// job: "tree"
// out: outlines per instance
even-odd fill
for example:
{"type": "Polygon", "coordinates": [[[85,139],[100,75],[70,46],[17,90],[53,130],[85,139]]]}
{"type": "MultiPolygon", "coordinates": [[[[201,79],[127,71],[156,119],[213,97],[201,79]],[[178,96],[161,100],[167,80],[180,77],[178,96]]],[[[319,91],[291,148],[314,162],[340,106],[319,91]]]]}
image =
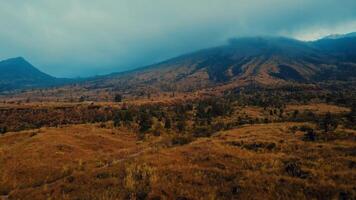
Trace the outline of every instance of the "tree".
{"type": "Polygon", "coordinates": [[[172,123],[171,119],[167,117],[165,121],[165,129],[171,129],[172,123]]]}
{"type": "Polygon", "coordinates": [[[319,127],[326,133],[331,132],[335,130],[337,128],[338,124],[337,120],[334,119],[330,112],[328,112],[324,117],[323,119],[319,121],[319,127]]]}
{"type": "Polygon", "coordinates": [[[179,132],[184,132],[186,128],[186,123],[185,118],[184,120],[183,118],[179,120],[177,124],[177,128],[179,132]]]}
{"type": "Polygon", "coordinates": [[[123,117],[125,122],[127,123],[128,122],[132,122],[133,120],[133,115],[131,110],[126,110],[124,113],[124,117],[123,117]]]}
{"type": "Polygon", "coordinates": [[[117,127],[121,126],[122,117],[122,113],[120,112],[116,112],[113,119],[114,123],[114,126],[117,127]]]}
{"type": "Polygon", "coordinates": [[[153,123],[150,115],[146,112],[142,112],[140,115],[139,124],[139,128],[140,126],[139,130],[141,133],[145,133],[146,132],[151,128],[153,123]]]}
{"type": "Polygon", "coordinates": [[[199,102],[198,107],[197,105],[196,116],[196,121],[197,121],[199,125],[202,125],[205,124],[208,120],[209,122],[208,118],[211,117],[211,109],[208,114],[206,111],[207,107],[208,107],[205,102],[199,102]]]}
{"type": "Polygon", "coordinates": [[[3,134],[7,132],[7,131],[6,127],[0,127],[0,134],[3,134]]]}
{"type": "Polygon", "coordinates": [[[116,94],[114,98],[114,101],[117,102],[122,102],[123,96],[120,94],[116,94]]]}
{"type": "Polygon", "coordinates": [[[351,126],[356,126],[356,103],[353,103],[351,109],[350,113],[348,113],[347,117],[348,121],[351,126]]]}
{"type": "Polygon", "coordinates": [[[79,99],[79,102],[84,102],[85,100],[85,96],[81,96],[79,99]]]}

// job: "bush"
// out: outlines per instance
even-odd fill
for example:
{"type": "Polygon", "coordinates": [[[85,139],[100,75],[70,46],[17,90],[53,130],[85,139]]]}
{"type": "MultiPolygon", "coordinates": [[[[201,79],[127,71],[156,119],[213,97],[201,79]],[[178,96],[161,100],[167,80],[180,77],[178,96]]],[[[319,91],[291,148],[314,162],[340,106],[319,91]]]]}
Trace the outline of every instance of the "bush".
{"type": "Polygon", "coordinates": [[[141,113],[139,121],[139,131],[142,133],[146,132],[151,129],[153,123],[152,120],[151,116],[148,113],[144,112],[142,113],[141,113]]]}
{"type": "Polygon", "coordinates": [[[171,129],[172,125],[172,122],[170,118],[166,118],[165,123],[165,129],[171,129]]]}
{"type": "Polygon", "coordinates": [[[347,119],[347,123],[346,125],[351,128],[355,128],[356,126],[356,103],[352,105],[351,110],[347,115],[346,117],[347,119]]]}
{"type": "Polygon", "coordinates": [[[7,132],[7,128],[5,127],[0,127],[0,134],[3,134],[7,132]]]}
{"type": "Polygon", "coordinates": [[[193,133],[195,137],[210,137],[212,134],[213,133],[210,127],[206,126],[197,126],[196,128],[195,126],[193,133]]]}
{"type": "Polygon", "coordinates": [[[185,136],[175,135],[172,139],[171,141],[172,145],[182,145],[189,144],[192,140],[192,138],[187,136],[185,136]]]}
{"type": "Polygon", "coordinates": [[[160,136],[163,132],[164,127],[163,127],[162,123],[158,121],[159,122],[156,122],[154,126],[152,131],[154,136],[160,136]]]}
{"type": "Polygon", "coordinates": [[[289,176],[301,178],[306,178],[308,174],[306,172],[302,171],[302,170],[299,165],[295,162],[289,162],[285,164],[285,170],[289,176]]]}
{"type": "Polygon", "coordinates": [[[311,127],[306,125],[303,125],[299,127],[299,130],[303,132],[313,131],[312,132],[314,131],[312,127],[311,129],[311,127]]]}
{"type": "Polygon", "coordinates": [[[328,112],[324,117],[324,118],[319,121],[318,124],[319,128],[324,131],[324,133],[332,132],[336,129],[338,125],[338,121],[332,116],[330,112],[328,112]]]}
{"type": "Polygon", "coordinates": [[[151,191],[152,183],[156,181],[155,170],[151,167],[148,165],[144,163],[145,164],[132,164],[126,167],[125,174],[124,184],[125,188],[126,189],[128,194],[127,195],[128,199],[146,199],[150,191],[151,191]]]}
{"type": "Polygon", "coordinates": [[[114,101],[117,102],[122,102],[123,97],[122,96],[121,94],[116,94],[114,98],[114,101]]]}
{"type": "Polygon", "coordinates": [[[317,135],[314,131],[313,129],[308,129],[304,135],[304,136],[303,140],[306,141],[316,141],[317,137],[317,135]]]}
{"type": "Polygon", "coordinates": [[[179,132],[184,132],[186,129],[186,121],[184,119],[180,119],[182,120],[179,120],[177,124],[177,128],[179,132]]]}
{"type": "Polygon", "coordinates": [[[116,113],[115,113],[113,120],[115,128],[116,127],[117,127],[121,126],[122,116],[120,112],[116,113]]]}

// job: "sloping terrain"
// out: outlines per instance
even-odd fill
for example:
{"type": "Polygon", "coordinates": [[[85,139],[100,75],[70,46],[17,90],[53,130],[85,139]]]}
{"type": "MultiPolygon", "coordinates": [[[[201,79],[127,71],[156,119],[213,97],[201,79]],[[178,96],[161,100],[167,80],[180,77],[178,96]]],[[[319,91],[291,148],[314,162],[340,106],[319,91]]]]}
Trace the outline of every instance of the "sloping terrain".
{"type": "Polygon", "coordinates": [[[304,42],[288,38],[268,37],[257,37],[253,38],[232,39],[228,45],[204,50],[182,56],[154,65],[129,72],[109,75],[87,82],[85,87],[90,88],[112,88],[123,91],[133,90],[146,91],[150,89],[154,91],[194,91],[200,89],[225,85],[240,86],[252,84],[272,85],[289,84],[313,83],[330,80],[348,80],[356,77],[355,71],[356,67],[355,58],[356,38],[352,37],[335,39],[324,39],[313,42],[304,42]]]}
{"type": "Polygon", "coordinates": [[[302,125],[298,123],[276,123],[278,124],[250,125],[227,131],[220,132],[209,138],[201,138],[189,144],[181,146],[170,146],[165,136],[150,139],[139,143],[134,135],[95,125],[78,125],[59,128],[44,128],[37,130],[13,133],[0,137],[0,194],[10,199],[63,199],[127,199],[130,195],[134,199],[148,195],[149,199],[312,199],[352,199],[356,197],[355,184],[356,179],[355,168],[355,131],[339,129],[340,136],[334,140],[313,142],[304,141],[302,132],[292,132],[290,127],[302,125]]]}
{"type": "Polygon", "coordinates": [[[67,80],[63,79],[58,79],[40,71],[23,58],[19,57],[5,60],[0,62],[0,91],[19,89],[38,88],[52,86],[61,83],[63,83],[67,80]]]}
{"type": "Polygon", "coordinates": [[[258,37],[231,39],[227,45],[203,50],[168,60],[164,62],[130,71],[80,80],[67,80],[54,78],[40,72],[22,58],[13,59],[2,62],[4,74],[1,73],[0,90],[23,89],[65,85],[58,88],[53,88],[43,91],[34,91],[23,95],[19,94],[20,99],[24,97],[31,98],[63,99],[69,97],[79,99],[112,99],[114,94],[121,93],[134,98],[148,96],[152,94],[158,96],[162,94],[167,95],[174,93],[180,93],[191,94],[198,91],[224,91],[247,86],[279,87],[288,86],[318,86],[325,83],[331,84],[336,83],[342,84],[355,82],[356,72],[356,38],[352,34],[346,37],[326,38],[311,42],[306,42],[280,37],[258,37]]]}

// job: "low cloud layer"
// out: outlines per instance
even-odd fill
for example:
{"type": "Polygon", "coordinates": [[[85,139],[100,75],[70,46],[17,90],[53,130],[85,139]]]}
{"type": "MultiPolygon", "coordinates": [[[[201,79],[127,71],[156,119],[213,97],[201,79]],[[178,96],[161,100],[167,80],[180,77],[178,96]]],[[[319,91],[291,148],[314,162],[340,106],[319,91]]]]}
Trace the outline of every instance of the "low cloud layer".
{"type": "Polygon", "coordinates": [[[261,35],[280,35],[309,40],[329,34],[356,31],[356,1],[352,0],[263,0],[154,0],[150,1],[142,0],[36,0],[29,1],[17,0],[0,1],[0,59],[19,56],[23,56],[43,71],[55,76],[65,77],[88,76],[126,70],[161,61],[168,58],[199,49],[222,44],[230,37],[261,35]]]}

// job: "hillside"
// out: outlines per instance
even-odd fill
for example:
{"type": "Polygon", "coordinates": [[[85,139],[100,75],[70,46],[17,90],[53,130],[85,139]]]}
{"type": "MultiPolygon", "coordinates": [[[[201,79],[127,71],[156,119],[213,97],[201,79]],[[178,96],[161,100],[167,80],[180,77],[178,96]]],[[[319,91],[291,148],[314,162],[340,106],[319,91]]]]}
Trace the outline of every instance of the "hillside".
{"type": "Polygon", "coordinates": [[[73,101],[75,99],[109,101],[115,94],[120,93],[124,94],[126,98],[131,97],[131,99],[154,96],[158,97],[175,95],[185,96],[194,92],[223,91],[249,86],[275,87],[296,86],[318,87],[326,84],[328,87],[332,85],[355,85],[356,70],[356,37],[350,34],[344,37],[339,36],[335,39],[327,38],[311,42],[305,42],[283,37],[256,37],[233,39],[226,45],[203,50],[184,55],[153,65],[125,72],[77,80],[70,80],[56,79],[40,72],[21,58],[13,59],[14,63],[20,66],[17,73],[14,67],[7,67],[11,73],[3,74],[7,78],[1,78],[0,91],[13,89],[46,87],[56,85],[62,87],[40,91],[32,91],[15,95],[13,100],[38,99],[73,101]],[[17,63],[26,63],[21,65],[17,63]]]}
{"type": "Polygon", "coordinates": [[[252,84],[257,84],[273,86],[273,85],[314,83],[322,81],[335,80],[349,80],[356,77],[355,71],[356,67],[355,57],[356,37],[351,37],[335,39],[324,39],[312,42],[305,42],[287,38],[279,37],[253,37],[251,38],[243,38],[230,40],[229,44],[222,46],[204,50],[174,58],[164,62],[129,72],[114,74],[97,78],[86,83],[86,88],[112,88],[123,91],[147,91],[148,88],[154,91],[195,91],[201,89],[222,86],[237,87],[252,84]]]}
{"type": "Polygon", "coordinates": [[[65,82],[65,79],[58,79],[40,71],[22,57],[16,57],[18,58],[13,58],[5,60],[0,62],[0,91],[2,91],[18,89],[37,88],[50,86],[65,82]]]}
{"type": "Polygon", "coordinates": [[[0,199],[8,200],[19,199],[189,199],[355,199],[356,135],[356,97],[354,88],[343,87],[332,91],[319,89],[283,88],[279,89],[245,88],[242,92],[237,90],[218,96],[168,102],[148,102],[144,104],[125,99],[123,103],[111,102],[72,102],[0,101],[0,199]]]}
{"type": "Polygon", "coordinates": [[[250,125],[240,128],[221,132],[210,138],[200,138],[188,145],[168,145],[168,135],[139,142],[133,135],[123,131],[99,127],[95,125],[80,125],[58,128],[47,128],[11,134],[0,137],[0,175],[1,195],[10,199],[47,199],[49,195],[53,199],[129,199],[130,194],[147,197],[130,199],[351,199],[355,198],[354,181],[356,177],[354,155],[355,141],[349,138],[355,137],[355,131],[348,130],[349,137],[325,142],[313,142],[303,141],[303,133],[299,131],[293,133],[290,128],[303,125],[295,123],[277,123],[279,124],[250,125]]]}

